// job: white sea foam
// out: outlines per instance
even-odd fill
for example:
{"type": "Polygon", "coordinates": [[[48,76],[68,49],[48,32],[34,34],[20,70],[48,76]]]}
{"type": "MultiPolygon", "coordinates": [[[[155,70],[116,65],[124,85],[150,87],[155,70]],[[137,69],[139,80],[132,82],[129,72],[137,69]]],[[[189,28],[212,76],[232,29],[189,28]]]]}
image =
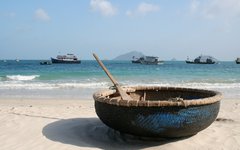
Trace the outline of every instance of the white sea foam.
{"type": "Polygon", "coordinates": [[[90,83],[53,83],[35,82],[31,82],[13,81],[7,81],[3,82],[0,82],[0,89],[21,89],[38,90],[46,90],[63,89],[70,89],[87,88],[91,89],[102,88],[109,87],[108,82],[90,83]]]}
{"type": "MultiPolygon", "coordinates": [[[[65,80],[51,80],[53,81],[35,80],[35,79],[40,77],[40,75],[7,75],[6,77],[2,77],[2,79],[0,83],[0,89],[43,89],[41,90],[48,89],[76,89],[83,88],[92,89],[107,88],[113,85],[110,81],[106,80],[102,82],[97,82],[100,81],[94,78],[82,80],[71,80],[73,81],[65,80]]],[[[146,86],[164,86],[185,87],[192,88],[213,89],[240,89],[240,82],[217,82],[215,83],[205,82],[199,81],[201,82],[194,82],[184,81],[180,82],[170,81],[158,81],[156,80],[151,82],[147,81],[131,80],[123,80],[121,85],[134,86],[139,86],[137,85],[146,86]]]]}
{"type": "MultiPolygon", "coordinates": [[[[45,82],[29,82],[23,81],[27,79],[20,80],[18,77],[18,81],[10,81],[0,82],[0,89],[65,89],[84,88],[94,89],[101,88],[107,88],[111,86],[113,85],[109,82],[90,82],[86,83],[76,82],[57,82],[53,83],[45,82]]],[[[128,83],[122,85],[135,86],[140,86],[138,85],[145,86],[166,86],[183,87],[194,88],[213,89],[223,89],[240,88],[240,83],[213,83],[215,84],[209,83],[146,83],[142,84],[136,83],[128,83]]]]}
{"type": "MultiPolygon", "coordinates": [[[[2,93],[5,97],[6,95],[19,97],[19,95],[25,96],[28,95],[43,96],[48,96],[52,97],[61,95],[60,97],[68,96],[73,97],[85,96],[84,95],[90,99],[92,94],[98,90],[103,89],[108,89],[112,84],[110,81],[98,82],[91,81],[87,82],[83,82],[77,81],[79,82],[67,81],[63,82],[63,81],[46,82],[34,81],[8,81],[10,80],[1,82],[0,83],[0,97],[2,93]]],[[[196,82],[192,83],[159,83],[157,82],[153,83],[149,83],[139,84],[139,82],[129,82],[125,81],[127,82],[122,82],[120,83],[124,83],[120,85],[134,86],[164,86],[179,87],[196,88],[212,90],[216,90],[224,94],[224,97],[233,98],[239,97],[240,85],[240,83],[199,83],[196,82]]]]}
{"type": "Polygon", "coordinates": [[[55,87],[58,88],[68,89],[71,88],[89,88],[93,89],[98,88],[105,87],[109,84],[106,82],[99,82],[97,83],[59,83],[55,84],[55,87]]]}
{"type": "Polygon", "coordinates": [[[24,81],[33,80],[40,77],[40,75],[7,75],[6,78],[7,80],[20,81],[24,81]]]}
{"type": "Polygon", "coordinates": [[[200,83],[194,82],[192,83],[147,83],[141,84],[135,83],[129,84],[127,85],[134,86],[140,86],[138,85],[145,86],[159,86],[178,87],[194,88],[209,89],[225,89],[236,88],[240,88],[240,83],[200,83]]]}

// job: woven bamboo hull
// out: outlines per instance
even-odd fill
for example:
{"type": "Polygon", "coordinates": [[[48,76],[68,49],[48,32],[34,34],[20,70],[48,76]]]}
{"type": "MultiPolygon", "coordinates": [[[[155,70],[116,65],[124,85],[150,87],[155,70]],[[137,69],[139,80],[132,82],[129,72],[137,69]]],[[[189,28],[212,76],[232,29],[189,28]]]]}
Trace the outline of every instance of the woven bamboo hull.
{"type": "MultiPolygon", "coordinates": [[[[107,99],[103,100],[99,100],[95,94],[95,109],[98,116],[103,123],[112,128],[121,132],[138,136],[151,137],[169,137],[167,138],[190,136],[196,134],[200,131],[208,127],[216,118],[218,114],[220,106],[220,101],[215,102],[207,104],[193,105],[186,106],[179,104],[171,106],[168,106],[164,104],[158,103],[158,106],[154,105],[151,105],[149,101],[147,106],[143,104],[135,105],[121,106],[121,103],[118,103],[117,105],[107,101],[107,99]]],[[[204,100],[210,98],[200,92],[195,92],[193,93],[201,96],[195,96],[196,99],[204,100]]],[[[163,94],[167,91],[156,90],[155,94],[159,92],[166,98],[167,94],[163,94]]],[[[181,90],[175,90],[179,94],[181,90]]],[[[146,92],[150,93],[153,91],[150,90],[146,92]]],[[[174,88],[170,93],[170,94],[174,92],[174,88]]],[[[186,93],[191,91],[183,91],[186,93]]],[[[150,100],[155,102],[157,100],[150,100]]],[[[142,92],[136,91],[140,93],[142,92]]]]}
{"type": "Polygon", "coordinates": [[[104,103],[99,102],[95,101],[95,106],[97,114],[102,121],[104,123],[111,128],[112,128],[121,132],[135,135],[139,136],[152,137],[181,137],[193,135],[206,128],[216,119],[219,110],[220,102],[208,105],[188,108],[182,107],[169,107],[171,108],[163,107],[147,107],[143,108],[135,107],[130,109],[127,107],[123,107],[115,106],[104,103]]]}

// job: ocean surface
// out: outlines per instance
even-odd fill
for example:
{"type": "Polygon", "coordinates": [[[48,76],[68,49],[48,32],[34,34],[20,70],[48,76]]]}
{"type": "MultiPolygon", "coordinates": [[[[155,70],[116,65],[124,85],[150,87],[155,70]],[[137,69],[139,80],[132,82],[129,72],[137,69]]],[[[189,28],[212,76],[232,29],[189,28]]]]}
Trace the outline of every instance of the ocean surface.
{"type": "MultiPolygon", "coordinates": [[[[102,69],[100,67],[95,60],[82,60],[82,64],[62,64],[40,65],[41,60],[21,60],[17,62],[13,60],[7,60],[6,62],[2,61],[0,63],[0,99],[76,99],[93,99],[92,94],[99,90],[106,89],[113,85],[102,69]]],[[[121,85],[126,86],[144,85],[149,86],[171,86],[197,88],[216,90],[222,92],[225,98],[240,98],[240,65],[238,65],[234,62],[221,62],[218,64],[209,65],[191,64],[187,64],[183,61],[166,61],[161,65],[149,65],[133,64],[129,61],[119,61],[107,60],[103,62],[108,69],[121,85]]]]}

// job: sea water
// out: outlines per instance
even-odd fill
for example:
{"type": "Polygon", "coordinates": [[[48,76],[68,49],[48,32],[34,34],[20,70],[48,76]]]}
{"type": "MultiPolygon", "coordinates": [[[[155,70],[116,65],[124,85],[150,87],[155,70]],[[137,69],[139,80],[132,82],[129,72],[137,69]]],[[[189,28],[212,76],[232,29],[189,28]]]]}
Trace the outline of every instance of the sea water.
{"type": "MultiPolygon", "coordinates": [[[[95,60],[83,60],[81,64],[62,64],[40,65],[40,60],[22,60],[18,62],[9,59],[7,62],[0,61],[0,99],[70,99],[92,99],[92,94],[98,90],[107,89],[113,85],[102,69],[100,67],[95,60]]],[[[139,85],[154,86],[171,86],[206,89],[211,90],[216,90],[222,92],[225,98],[240,98],[240,65],[238,65],[234,62],[221,62],[218,64],[213,64],[209,65],[205,64],[187,64],[183,61],[166,61],[161,65],[148,65],[134,64],[129,61],[119,61],[107,60],[103,62],[108,69],[120,84],[124,86],[135,86],[139,85]]]]}

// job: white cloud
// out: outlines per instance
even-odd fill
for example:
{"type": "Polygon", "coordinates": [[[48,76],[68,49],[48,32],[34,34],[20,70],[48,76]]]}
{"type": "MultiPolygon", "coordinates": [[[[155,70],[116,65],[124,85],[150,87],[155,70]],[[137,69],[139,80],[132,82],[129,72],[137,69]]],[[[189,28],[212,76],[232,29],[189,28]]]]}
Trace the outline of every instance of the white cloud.
{"type": "Polygon", "coordinates": [[[200,18],[207,20],[215,21],[216,23],[214,27],[214,31],[219,32],[230,33],[234,24],[239,24],[240,18],[240,0],[193,0],[192,1],[190,5],[190,14],[195,17],[200,18]]]}
{"type": "Polygon", "coordinates": [[[51,20],[51,19],[45,10],[44,10],[40,8],[36,10],[35,13],[35,19],[37,19],[37,20],[46,22],[51,20]]]}
{"type": "Polygon", "coordinates": [[[199,1],[195,0],[194,0],[191,2],[190,9],[191,13],[193,14],[198,11],[198,10],[200,3],[199,1]]]}
{"type": "Polygon", "coordinates": [[[99,12],[104,16],[114,16],[116,14],[117,10],[109,1],[105,0],[91,0],[90,2],[90,6],[92,10],[99,12]]]}
{"type": "Polygon", "coordinates": [[[193,12],[205,18],[210,19],[221,18],[226,19],[230,19],[235,18],[240,16],[240,0],[209,0],[203,1],[197,0],[193,0],[191,3],[190,9],[191,13],[193,12]]]}
{"type": "Polygon", "coordinates": [[[126,10],[126,15],[129,16],[133,16],[134,14],[132,11],[128,10],[127,12],[126,10]]]}
{"type": "Polygon", "coordinates": [[[152,12],[156,12],[159,11],[159,6],[151,4],[146,3],[142,3],[138,6],[137,10],[139,13],[144,14],[152,12]]]}
{"type": "Polygon", "coordinates": [[[157,5],[152,4],[148,3],[143,3],[145,2],[141,3],[140,3],[136,9],[132,11],[130,10],[126,11],[126,15],[130,16],[139,15],[145,15],[149,13],[156,12],[158,12],[160,9],[161,8],[157,5]]]}

